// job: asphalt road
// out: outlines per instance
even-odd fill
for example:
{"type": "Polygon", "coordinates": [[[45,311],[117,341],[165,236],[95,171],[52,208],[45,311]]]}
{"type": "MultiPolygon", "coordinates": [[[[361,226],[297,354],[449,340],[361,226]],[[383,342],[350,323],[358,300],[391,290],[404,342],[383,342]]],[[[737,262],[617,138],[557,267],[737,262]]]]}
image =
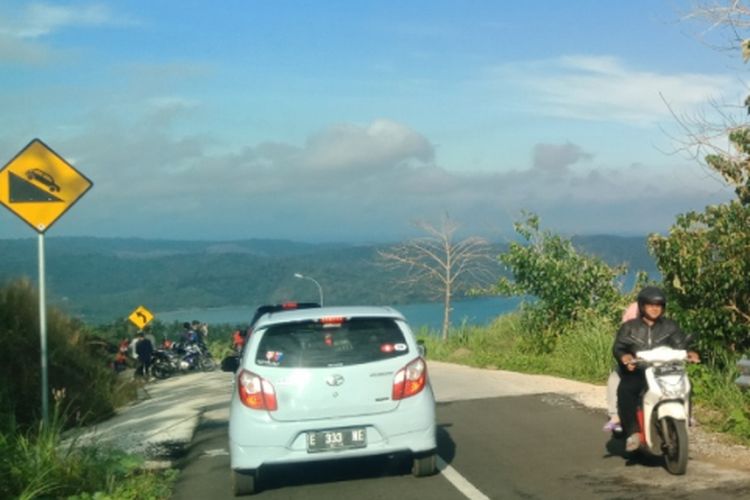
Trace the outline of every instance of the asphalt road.
{"type": "MultiPolygon", "coordinates": [[[[412,478],[407,461],[386,458],[265,468],[261,470],[261,492],[254,498],[265,499],[446,499],[643,499],[725,499],[750,498],[750,476],[692,459],[687,476],[670,476],[657,461],[629,461],[624,458],[621,442],[612,440],[600,430],[604,417],[602,412],[584,407],[567,396],[548,393],[441,402],[438,406],[440,473],[428,478],[412,478]]],[[[226,412],[218,407],[205,414],[188,455],[184,460],[173,499],[233,499],[230,486],[226,412]]]]}

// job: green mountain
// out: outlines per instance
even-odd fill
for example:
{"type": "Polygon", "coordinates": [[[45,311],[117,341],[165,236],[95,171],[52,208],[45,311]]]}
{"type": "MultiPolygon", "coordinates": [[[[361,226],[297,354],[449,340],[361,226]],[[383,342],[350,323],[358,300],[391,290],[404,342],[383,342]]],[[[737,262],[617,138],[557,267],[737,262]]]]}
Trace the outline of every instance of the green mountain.
{"type": "MultiPolygon", "coordinates": [[[[399,273],[387,270],[376,263],[377,245],[313,244],[279,240],[248,240],[224,242],[152,240],[129,238],[50,237],[45,239],[47,301],[89,322],[103,322],[125,317],[140,304],[156,313],[180,309],[263,304],[288,300],[317,301],[318,288],[309,281],[294,278],[295,272],[314,277],[324,289],[326,304],[398,304],[435,300],[424,288],[406,288],[396,285],[399,273]]],[[[641,266],[654,268],[642,238],[623,238],[599,236],[577,238],[573,241],[582,249],[601,256],[610,263],[628,262],[641,266]]],[[[0,282],[22,277],[37,281],[37,239],[0,240],[0,282]]],[[[496,245],[496,253],[500,253],[504,247],[496,245]]],[[[502,273],[499,264],[495,272],[502,273]]]]}

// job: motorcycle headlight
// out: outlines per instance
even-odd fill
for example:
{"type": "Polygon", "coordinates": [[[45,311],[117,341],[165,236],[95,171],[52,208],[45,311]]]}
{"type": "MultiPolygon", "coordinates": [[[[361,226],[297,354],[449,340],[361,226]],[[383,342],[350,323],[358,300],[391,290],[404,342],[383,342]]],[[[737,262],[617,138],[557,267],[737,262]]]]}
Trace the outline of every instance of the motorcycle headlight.
{"type": "Polygon", "coordinates": [[[686,380],[685,377],[680,377],[675,379],[659,378],[657,381],[662,392],[667,398],[676,398],[685,397],[687,392],[686,380]]]}

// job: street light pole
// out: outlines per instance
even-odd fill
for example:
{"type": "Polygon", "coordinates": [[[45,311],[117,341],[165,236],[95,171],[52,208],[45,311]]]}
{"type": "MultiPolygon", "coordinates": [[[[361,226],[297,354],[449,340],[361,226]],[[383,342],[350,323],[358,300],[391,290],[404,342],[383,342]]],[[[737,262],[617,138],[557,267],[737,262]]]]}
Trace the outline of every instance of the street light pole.
{"type": "Polygon", "coordinates": [[[323,306],[323,291],[321,286],[318,282],[318,281],[313,278],[312,277],[303,275],[299,273],[295,273],[293,277],[300,279],[306,279],[311,281],[314,282],[318,289],[320,305],[323,306]]]}

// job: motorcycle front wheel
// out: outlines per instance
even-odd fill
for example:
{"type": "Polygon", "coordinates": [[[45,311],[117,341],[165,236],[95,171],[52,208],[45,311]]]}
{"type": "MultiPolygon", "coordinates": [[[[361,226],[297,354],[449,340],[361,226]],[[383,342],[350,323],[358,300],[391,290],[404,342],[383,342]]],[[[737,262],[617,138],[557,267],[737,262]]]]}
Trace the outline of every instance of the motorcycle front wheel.
{"type": "Polygon", "coordinates": [[[677,420],[670,417],[665,417],[665,424],[667,435],[665,436],[664,451],[665,464],[668,471],[673,474],[678,475],[682,475],[686,473],[688,458],[688,438],[686,421],[682,420],[677,420]]]}
{"type": "Polygon", "coordinates": [[[215,362],[212,357],[207,356],[203,356],[199,359],[198,364],[201,370],[206,372],[215,370],[216,366],[215,362]]]}

